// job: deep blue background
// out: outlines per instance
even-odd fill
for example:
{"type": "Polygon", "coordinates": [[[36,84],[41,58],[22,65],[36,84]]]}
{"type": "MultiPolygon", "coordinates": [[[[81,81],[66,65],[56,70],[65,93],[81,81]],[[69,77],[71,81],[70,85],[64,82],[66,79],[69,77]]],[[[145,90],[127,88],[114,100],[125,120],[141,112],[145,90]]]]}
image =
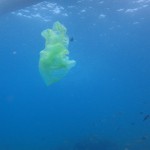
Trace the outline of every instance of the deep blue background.
{"type": "MultiPolygon", "coordinates": [[[[109,141],[115,143],[119,148],[119,150],[150,150],[150,119],[143,121],[144,117],[150,114],[150,51],[150,31],[150,27],[149,7],[132,17],[127,14],[122,15],[117,13],[113,13],[113,9],[117,9],[120,4],[110,3],[108,0],[102,8],[105,13],[105,5],[110,6],[110,10],[106,19],[99,20],[95,17],[96,13],[100,8],[95,5],[95,14],[86,13],[83,19],[78,16],[74,11],[70,17],[65,18],[55,18],[50,22],[44,22],[37,20],[28,19],[8,14],[0,17],[0,150],[46,150],[55,149],[64,145],[70,146],[70,150],[74,144],[84,139],[93,138],[109,141]],[[47,87],[44,83],[39,73],[38,67],[39,53],[44,47],[44,39],[40,36],[41,31],[47,28],[51,28],[54,22],[58,20],[67,27],[69,36],[74,38],[69,47],[70,53],[70,58],[76,60],[77,64],[69,73],[66,77],[59,82],[47,87]],[[144,17],[138,25],[132,22],[144,17]]],[[[64,7],[68,4],[63,3],[64,7]]],[[[115,150],[110,147],[109,150],[115,150]]]]}

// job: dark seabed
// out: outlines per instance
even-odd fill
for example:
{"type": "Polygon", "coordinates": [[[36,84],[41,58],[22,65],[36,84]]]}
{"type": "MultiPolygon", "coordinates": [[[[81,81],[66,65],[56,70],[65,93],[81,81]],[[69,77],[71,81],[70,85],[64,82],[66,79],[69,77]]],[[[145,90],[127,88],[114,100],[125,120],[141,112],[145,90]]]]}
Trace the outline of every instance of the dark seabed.
{"type": "Polygon", "coordinates": [[[150,150],[150,14],[150,0],[76,0],[57,0],[55,1],[44,1],[34,5],[0,16],[0,150],[150,150]],[[57,21],[61,22],[67,29],[67,33],[69,36],[69,57],[77,62],[76,64],[62,80],[49,86],[46,86],[39,72],[39,52],[44,49],[45,41],[41,35],[42,31],[48,28],[52,28],[53,23],[57,21]]]}

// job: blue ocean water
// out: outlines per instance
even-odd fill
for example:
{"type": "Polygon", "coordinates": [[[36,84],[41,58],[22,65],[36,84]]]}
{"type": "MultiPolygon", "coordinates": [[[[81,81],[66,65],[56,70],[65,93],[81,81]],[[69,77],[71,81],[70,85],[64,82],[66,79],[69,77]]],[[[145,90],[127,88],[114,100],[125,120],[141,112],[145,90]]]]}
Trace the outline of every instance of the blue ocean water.
{"type": "Polygon", "coordinates": [[[150,15],[150,0],[124,0],[120,1],[112,0],[79,0],[77,1],[61,1],[55,2],[45,1],[33,6],[18,10],[0,17],[0,150],[150,150],[150,58],[150,54],[149,50],[150,46],[150,15]],[[39,62],[39,53],[44,47],[45,42],[40,33],[45,29],[52,28],[54,21],[60,21],[67,29],[67,34],[74,39],[69,46],[70,54],[70,58],[76,60],[77,64],[62,80],[50,86],[46,86],[39,72],[38,64],[39,62]]]}

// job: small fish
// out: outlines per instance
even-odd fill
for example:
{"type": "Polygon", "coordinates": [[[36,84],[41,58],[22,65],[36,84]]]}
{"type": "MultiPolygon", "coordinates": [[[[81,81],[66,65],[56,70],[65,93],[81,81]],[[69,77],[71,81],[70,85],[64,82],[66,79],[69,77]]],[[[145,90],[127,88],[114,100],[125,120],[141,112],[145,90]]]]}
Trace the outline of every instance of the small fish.
{"type": "Polygon", "coordinates": [[[147,140],[148,138],[148,136],[144,136],[140,139],[143,140],[147,140]]]}
{"type": "Polygon", "coordinates": [[[136,124],[134,122],[130,122],[132,123],[130,124],[134,126],[136,124]]]}
{"type": "Polygon", "coordinates": [[[73,36],[72,38],[71,36],[69,39],[70,42],[73,42],[74,40],[73,36]]]}
{"type": "Polygon", "coordinates": [[[141,111],[140,114],[141,115],[143,115],[145,113],[141,111]]]}
{"type": "Polygon", "coordinates": [[[145,120],[150,119],[150,115],[148,114],[147,116],[146,114],[143,120],[143,121],[147,121],[145,120]]]}

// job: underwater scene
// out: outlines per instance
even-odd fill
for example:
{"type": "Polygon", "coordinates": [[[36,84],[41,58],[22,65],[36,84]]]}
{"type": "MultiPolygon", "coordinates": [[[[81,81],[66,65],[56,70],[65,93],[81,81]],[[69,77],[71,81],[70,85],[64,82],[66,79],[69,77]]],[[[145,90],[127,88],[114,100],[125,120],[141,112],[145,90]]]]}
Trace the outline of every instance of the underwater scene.
{"type": "Polygon", "coordinates": [[[0,3],[0,150],[150,150],[150,0],[48,0],[44,1],[40,0],[1,0],[0,3]]]}

